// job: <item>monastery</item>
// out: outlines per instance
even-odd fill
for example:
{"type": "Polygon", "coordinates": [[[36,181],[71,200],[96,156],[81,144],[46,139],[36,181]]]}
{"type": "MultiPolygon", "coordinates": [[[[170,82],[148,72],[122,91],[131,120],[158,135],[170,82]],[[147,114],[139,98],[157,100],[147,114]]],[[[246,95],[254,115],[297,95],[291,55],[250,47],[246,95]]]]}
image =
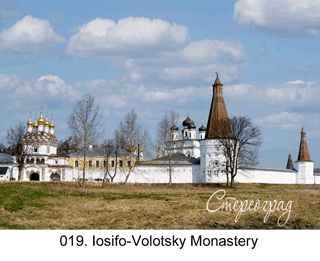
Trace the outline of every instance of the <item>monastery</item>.
{"type": "MultiPolygon", "coordinates": [[[[219,183],[226,182],[226,175],[219,172],[219,165],[225,159],[221,153],[217,153],[219,145],[219,139],[226,138],[232,138],[232,134],[223,95],[223,87],[217,74],[213,89],[213,95],[206,128],[202,125],[199,129],[199,138],[197,138],[196,126],[189,116],[182,122],[183,129],[179,138],[179,128],[174,125],[171,129],[171,141],[167,143],[164,156],[159,153],[156,159],[148,161],[143,160],[143,150],[134,149],[134,159],[125,149],[116,156],[112,153],[107,159],[104,150],[90,147],[90,155],[86,163],[86,180],[91,181],[100,181],[104,178],[107,168],[112,176],[117,171],[113,182],[123,182],[130,172],[128,182],[137,183],[169,183],[169,160],[172,164],[172,183],[219,183]],[[228,130],[223,132],[229,137],[221,137],[221,129],[228,130]],[[169,154],[174,156],[169,158],[169,154]]],[[[50,124],[47,116],[44,120],[42,110],[39,119],[32,122],[31,115],[28,124],[28,132],[24,138],[32,142],[27,146],[31,150],[20,180],[29,181],[77,181],[82,178],[82,167],[84,163],[81,159],[81,152],[65,156],[57,155],[58,142],[54,134],[55,126],[52,119],[50,124]]],[[[302,126],[299,152],[295,167],[290,153],[289,155],[286,169],[279,170],[275,169],[261,169],[257,168],[245,169],[239,169],[234,182],[285,184],[320,184],[320,175],[314,173],[314,163],[310,157],[304,128],[302,126]]],[[[0,180],[18,180],[18,170],[14,158],[6,154],[0,154],[0,180]]]]}

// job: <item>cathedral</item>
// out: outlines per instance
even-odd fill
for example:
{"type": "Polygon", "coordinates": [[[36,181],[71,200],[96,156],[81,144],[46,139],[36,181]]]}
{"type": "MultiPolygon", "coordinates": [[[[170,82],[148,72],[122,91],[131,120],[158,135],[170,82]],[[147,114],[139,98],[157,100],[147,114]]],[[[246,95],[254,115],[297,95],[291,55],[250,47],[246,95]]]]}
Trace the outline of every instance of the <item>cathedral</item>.
{"type": "MultiPolygon", "coordinates": [[[[213,94],[207,123],[207,127],[201,126],[198,130],[198,138],[196,127],[192,119],[188,116],[182,123],[181,138],[179,134],[179,128],[173,124],[171,128],[171,137],[164,150],[164,157],[160,150],[156,159],[145,161],[143,157],[143,151],[138,150],[139,159],[131,161],[125,150],[117,160],[111,155],[110,160],[106,160],[101,152],[97,151],[85,163],[87,168],[86,177],[89,181],[101,181],[105,174],[106,165],[113,176],[113,182],[124,182],[130,169],[130,176],[127,182],[138,183],[169,183],[169,168],[172,175],[172,183],[219,183],[226,182],[226,175],[219,170],[219,165],[225,161],[223,154],[219,152],[219,139],[233,139],[231,128],[223,95],[223,87],[217,74],[216,80],[213,85],[213,94]]],[[[54,134],[55,126],[52,119],[50,124],[47,115],[45,120],[41,109],[39,118],[32,122],[31,115],[27,124],[28,131],[25,137],[26,147],[30,153],[20,180],[29,181],[78,181],[81,177],[81,167],[79,153],[62,156],[57,154],[58,141],[54,134]]],[[[308,148],[304,127],[302,126],[299,153],[295,169],[291,154],[289,155],[286,169],[265,169],[257,168],[239,169],[234,182],[255,183],[290,184],[320,184],[320,175],[314,173],[314,163],[311,159],[308,148]]],[[[14,161],[10,159],[5,155],[0,155],[0,164],[1,170],[0,179],[18,179],[18,170],[14,161]]]]}

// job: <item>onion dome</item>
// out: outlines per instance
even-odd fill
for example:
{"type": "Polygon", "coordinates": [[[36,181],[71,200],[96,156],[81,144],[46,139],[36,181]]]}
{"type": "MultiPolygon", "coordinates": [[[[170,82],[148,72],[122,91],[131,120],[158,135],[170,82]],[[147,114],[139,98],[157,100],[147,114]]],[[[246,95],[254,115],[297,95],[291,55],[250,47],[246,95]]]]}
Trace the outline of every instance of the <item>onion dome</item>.
{"type": "Polygon", "coordinates": [[[193,121],[191,119],[191,123],[188,127],[188,129],[196,129],[196,126],[195,126],[193,121]]]}
{"type": "Polygon", "coordinates": [[[44,125],[45,127],[49,127],[49,125],[50,125],[48,120],[48,116],[46,116],[46,119],[44,125]]]}
{"type": "Polygon", "coordinates": [[[189,118],[189,112],[188,115],[186,119],[187,120],[184,120],[182,124],[184,127],[187,127],[192,123],[194,122],[189,118]]]}
{"type": "Polygon", "coordinates": [[[54,128],[55,126],[53,122],[53,119],[51,119],[51,123],[49,125],[50,128],[54,128]]]}
{"type": "Polygon", "coordinates": [[[41,114],[38,120],[38,124],[40,125],[44,125],[45,121],[43,117],[43,113],[41,111],[41,114]]]}
{"type": "Polygon", "coordinates": [[[140,152],[143,152],[145,150],[141,149],[140,148],[140,152]]]}
{"type": "Polygon", "coordinates": [[[173,125],[170,129],[172,130],[170,131],[178,131],[179,129],[174,123],[173,125]]]}
{"type": "Polygon", "coordinates": [[[206,128],[202,125],[199,129],[200,132],[205,131],[206,131],[206,128]]]}
{"type": "Polygon", "coordinates": [[[28,122],[27,125],[28,126],[29,126],[33,127],[33,123],[31,118],[31,114],[28,122]]]}
{"type": "Polygon", "coordinates": [[[35,121],[33,125],[34,128],[38,128],[38,123],[36,119],[35,120],[35,121]]]}

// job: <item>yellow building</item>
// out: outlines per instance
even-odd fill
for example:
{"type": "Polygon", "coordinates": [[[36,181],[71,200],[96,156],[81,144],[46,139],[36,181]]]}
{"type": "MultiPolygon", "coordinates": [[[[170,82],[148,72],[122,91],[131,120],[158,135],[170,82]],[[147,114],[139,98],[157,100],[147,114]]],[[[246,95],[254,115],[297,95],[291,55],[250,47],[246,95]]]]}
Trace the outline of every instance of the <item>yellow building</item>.
{"type": "MultiPolygon", "coordinates": [[[[106,170],[113,171],[117,169],[123,171],[131,169],[135,164],[138,159],[143,160],[143,151],[142,148],[138,154],[135,146],[134,148],[133,155],[134,156],[130,157],[130,151],[121,149],[118,154],[118,156],[115,155],[115,153],[109,153],[108,156],[104,149],[98,148],[94,148],[90,146],[86,156],[86,174],[89,180],[90,179],[98,180],[102,178],[106,170]]],[[[80,179],[82,171],[84,162],[83,151],[69,154],[69,165],[73,170],[73,176],[78,171],[80,179]]]]}

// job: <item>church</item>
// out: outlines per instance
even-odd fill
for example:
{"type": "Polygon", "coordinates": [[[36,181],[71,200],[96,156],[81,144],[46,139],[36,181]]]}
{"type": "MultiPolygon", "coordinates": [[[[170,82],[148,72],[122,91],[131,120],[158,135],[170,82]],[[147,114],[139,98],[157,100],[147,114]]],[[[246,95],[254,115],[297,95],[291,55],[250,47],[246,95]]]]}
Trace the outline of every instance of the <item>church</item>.
{"type": "MultiPolygon", "coordinates": [[[[55,124],[53,122],[53,118],[49,124],[48,116],[44,119],[42,109],[39,118],[32,122],[31,115],[29,121],[27,122],[28,130],[24,138],[28,155],[21,176],[21,181],[55,181],[66,180],[66,174],[70,168],[68,162],[69,158],[66,156],[57,155],[58,141],[54,133],[55,124]]],[[[13,162],[11,179],[18,180],[18,169],[13,162]]]]}
{"type": "MultiPolygon", "coordinates": [[[[198,129],[199,137],[197,137],[196,127],[189,114],[182,124],[183,128],[181,138],[179,134],[179,128],[173,124],[171,128],[171,138],[164,149],[165,155],[161,156],[159,152],[157,159],[146,161],[142,157],[133,162],[129,161],[128,155],[124,152],[120,161],[124,163],[116,170],[114,166],[114,161],[100,163],[103,155],[95,155],[95,165],[88,158],[88,170],[86,176],[89,181],[100,181],[105,175],[104,167],[110,164],[110,171],[112,175],[117,171],[113,182],[124,182],[130,168],[130,174],[128,182],[135,183],[169,183],[169,168],[172,175],[172,183],[226,183],[226,175],[218,170],[218,165],[226,159],[221,153],[217,153],[219,145],[219,139],[226,138],[233,138],[223,95],[223,87],[217,74],[213,88],[212,100],[207,123],[207,127],[202,126],[198,129]],[[221,138],[222,128],[225,136],[221,138]]],[[[42,110],[39,117],[33,124],[31,116],[27,124],[29,130],[24,139],[31,141],[27,147],[31,151],[22,174],[21,180],[28,181],[32,180],[39,181],[79,181],[81,169],[75,155],[63,156],[57,154],[58,142],[54,134],[55,126],[52,119],[50,124],[47,116],[44,120],[42,110]]],[[[239,169],[234,182],[255,183],[288,184],[320,184],[320,175],[314,173],[314,163],[311,159],[307,144],[306,133],[303,126],[301,132],[299,153],[295,168],[290,153],[286,169],[265,169],[257,168],[239,169]]],[[[18,179],[18,170],[14,163],[7,165],[6,177],[1,179],[18,179]]],[[[141,151],[136,155],[143,155],[141,151]]],[[[0,162],[1,167],[5,164],[0,162]]]]}

